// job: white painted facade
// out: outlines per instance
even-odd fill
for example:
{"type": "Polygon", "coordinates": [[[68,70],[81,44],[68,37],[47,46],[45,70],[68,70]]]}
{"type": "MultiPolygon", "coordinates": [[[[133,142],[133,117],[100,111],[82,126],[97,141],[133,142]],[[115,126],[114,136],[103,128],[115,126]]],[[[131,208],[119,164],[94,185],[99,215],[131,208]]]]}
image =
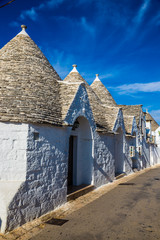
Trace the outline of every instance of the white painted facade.
{"type": "Polygon", "coordinates": [[[13,199],[15,195],[19,190],[26,178],[27,160],[27,144],[28,128],[28,124],[24,124],[4,123],[0,122],[0,179],[0,223],[1,231],[4,232],[7,224],[8,208],[13,199]]]}

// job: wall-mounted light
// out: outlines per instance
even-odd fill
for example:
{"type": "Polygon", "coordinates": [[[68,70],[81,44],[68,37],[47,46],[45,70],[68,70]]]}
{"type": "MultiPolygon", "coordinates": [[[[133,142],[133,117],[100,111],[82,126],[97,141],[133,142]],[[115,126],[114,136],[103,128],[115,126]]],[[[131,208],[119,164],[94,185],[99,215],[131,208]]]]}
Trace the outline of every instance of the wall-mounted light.
{"type": "Polygon", "coordinates": [[[79,123],[77,119],[74,123],[73,128],[72,126],[72,130],[74,130],[79,127],[79,123]]]}
{"type": "Polygon", "coordinates": [[[39,140],[39,133],[38,132],[34,132],[34,140],[39,140]]]}

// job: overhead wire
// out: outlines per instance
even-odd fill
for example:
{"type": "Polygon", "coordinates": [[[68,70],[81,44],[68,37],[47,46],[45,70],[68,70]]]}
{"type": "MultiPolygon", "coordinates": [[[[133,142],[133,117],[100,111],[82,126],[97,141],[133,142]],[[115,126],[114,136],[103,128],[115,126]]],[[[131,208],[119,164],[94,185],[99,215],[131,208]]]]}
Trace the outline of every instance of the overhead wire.
{"type": "Polygon", "coordinates": [[[6,6],[16,0],[12,0],[10,1],[5,4],[4,4],[1,6],[0,7],[1,8],[6,6]]]}

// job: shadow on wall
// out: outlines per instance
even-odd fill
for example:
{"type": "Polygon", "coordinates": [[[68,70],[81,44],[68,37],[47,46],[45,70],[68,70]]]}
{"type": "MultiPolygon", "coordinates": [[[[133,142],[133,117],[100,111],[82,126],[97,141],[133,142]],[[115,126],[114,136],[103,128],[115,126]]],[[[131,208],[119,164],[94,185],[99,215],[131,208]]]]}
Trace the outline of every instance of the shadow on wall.
{"type": "Polygon", "coordinates": [[[101,165],[98,165],[96,161],[94,161],[94,165],[96,169],[100,171],[103,176],[110,182],[114,182],[113,181],[109,176],[109,175],[106,174],[108,173],[104,172],[104,170],[99,166],[101,165]]]}
{"type": "Polygon", "coordinates": [[[153,146],[151,150],[151,152],[153,160],[152,164],[154,165],[159,163],[160,159],[160,152],[159,152],[157,147],[153,146]]]}
{"type": "Polygon", "coordinates": [[[128,168],[128,172],[132,172],[132,159],[129,159],[124,153],[124,160],[125,166],[127,163],[128,168]]]}
{"type": "Polygon", "coordinates": [[[150,166],[150,161],[149,156],[145,153],[147,152],[143,152],[142,160],[143,162],[143,167],[145,168],[149,166],[150,166]]]}

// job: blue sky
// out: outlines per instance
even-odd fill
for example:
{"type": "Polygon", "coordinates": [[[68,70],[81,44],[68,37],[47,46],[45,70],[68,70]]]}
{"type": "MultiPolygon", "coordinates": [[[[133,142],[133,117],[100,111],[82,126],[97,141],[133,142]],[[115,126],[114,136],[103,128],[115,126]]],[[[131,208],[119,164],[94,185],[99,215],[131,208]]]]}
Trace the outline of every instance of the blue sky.
{"type": "MultiPolygon", "coordinates": [[[[4,45],[20,31],[20,24],[26,24],[28,28],[27,32],[40,48],[63,80],[72,68],[72,64],[77,64],[79,73],[91,84],[95,77],[95,73],[99,73],[99,77],[104,85],[105,85],[119,104],[143,104],[143,110],[147,109],[160,124],[160,69],[159,65],[160,53],[160,0],[66,0],[28,0],[26,1],[16,0],[9,5],[0,9],[0,41],[0,49],[4,45]]],[[[5,2],[5,0],[0,0],[0,2],[5,2]]]]}

